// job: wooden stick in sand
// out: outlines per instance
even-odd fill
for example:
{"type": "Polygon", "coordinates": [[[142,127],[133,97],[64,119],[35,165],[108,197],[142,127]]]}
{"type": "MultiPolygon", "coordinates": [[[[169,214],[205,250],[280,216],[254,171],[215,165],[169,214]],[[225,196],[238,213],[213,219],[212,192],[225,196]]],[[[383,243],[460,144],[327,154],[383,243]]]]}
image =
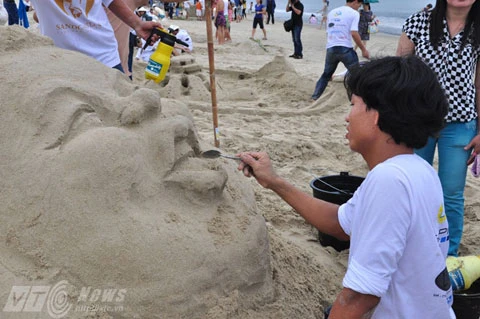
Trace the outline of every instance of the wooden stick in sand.
{"type": "Polygon", "coordinates": [[[215,70],[214,59],[213,37],[212,32],[212,4],[213,0],[206,0],[205,3],[206,6],[205,11],[205,17],[207,33],[208,52],[209,62],[210,83],[210,87],[212,104],[212,111],[214,134],[214,139],[215,147],[219,147],[220,143],[218,137],[218,112],[216,96],[215,70]]]}

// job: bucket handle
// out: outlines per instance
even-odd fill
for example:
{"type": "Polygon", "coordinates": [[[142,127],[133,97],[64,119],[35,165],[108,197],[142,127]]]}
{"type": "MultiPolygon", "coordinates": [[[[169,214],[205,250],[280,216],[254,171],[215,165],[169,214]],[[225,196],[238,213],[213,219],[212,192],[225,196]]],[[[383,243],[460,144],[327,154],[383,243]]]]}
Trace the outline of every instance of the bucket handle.
{"type": "MultiPolygon", "coordinates": [[[[315,180],[319,181],[325,185],[331,188],[336,191],[337,191],[346,195],[352,196],[353,194],[349,192],[347,192],[338,188],[337,188],[321,179],[321,178],[317,176],[313,173],[310,170],[309,172],[315,179],[315,180]]],[[[340,175],[349,175],[348,172],[341,172],[340,175]]]]}

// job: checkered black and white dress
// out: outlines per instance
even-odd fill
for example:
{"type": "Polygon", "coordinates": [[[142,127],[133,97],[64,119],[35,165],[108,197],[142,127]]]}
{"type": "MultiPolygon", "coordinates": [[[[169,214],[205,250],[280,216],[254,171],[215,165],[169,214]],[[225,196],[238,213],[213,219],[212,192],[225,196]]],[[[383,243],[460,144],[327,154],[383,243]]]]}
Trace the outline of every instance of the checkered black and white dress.
{"type": "Polygon", "coordinates": [[[446,122],[467,122],[477,118],[477,114],[475,102],[475,89],[474,82],[475,68],[480,55],[480,47],[474,48],[469,42],[461,50],[461,39],[463,35],[463,30],[454,37],[450,39],[446,20],[444,20],[444,38],[436,50],[430,42],[429,35],[429,23],[430,12],[419,12],[409,17],[406,21],[403,27],[403,31],[407,36],[415,44],[415,54],[424,60],[435,72],[448,97],[449,103],[449,111],[446,118],[446,122]]]}

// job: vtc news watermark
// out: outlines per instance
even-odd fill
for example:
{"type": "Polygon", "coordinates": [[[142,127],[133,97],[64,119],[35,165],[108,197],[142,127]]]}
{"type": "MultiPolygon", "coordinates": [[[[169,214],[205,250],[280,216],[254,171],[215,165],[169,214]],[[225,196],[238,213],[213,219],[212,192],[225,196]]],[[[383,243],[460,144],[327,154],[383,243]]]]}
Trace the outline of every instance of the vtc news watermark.
{"type": "Polygon", "coordinates": [[[110,288],[104,289],[89,287],[82,287],[78,296],[72,297],[71,290],[71,286],[68,281],[64,280],[52,286],[12,286],[9,296],[3,309],[4,312],[27,312],[38,313],[44,311],[45,307],[49,316],[55,319],[63,318],[70,312],[119,312],[124,311],[123,304],[127,293],[127,289],[116,289],[110,288]],[[75,306],[72,302],[76,301],[75,306]]]}

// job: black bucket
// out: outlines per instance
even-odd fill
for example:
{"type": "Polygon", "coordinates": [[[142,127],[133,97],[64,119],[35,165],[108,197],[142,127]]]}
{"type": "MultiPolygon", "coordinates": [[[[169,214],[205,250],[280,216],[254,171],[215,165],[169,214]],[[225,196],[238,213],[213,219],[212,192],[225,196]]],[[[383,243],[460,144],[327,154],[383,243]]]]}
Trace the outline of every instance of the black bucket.
{"type": "MultiPolygon", "coordinates": [[[[313,191],[313,197],[332,203],[340,205],[348,201],[353,195],[353,194],[361,184],[365,178],[351,175],[347,172],[341,172],[340,175],[334,175],[319,177],[311,181],[310,185],[313,191]]],[[[336,251],[341,251],[349,248],[351,242],[347,241],[342,241],[332,236],[319,232],[319,240],[322,246],[332,246],[336,251]]]]}
{"type": "Polygon", "coordinates": [[[453,309],[456,315],[457,319],[480,319],[480,280],[476,280],[469,289],[459,292],[455,292],[454,295],[453,309]]]}

